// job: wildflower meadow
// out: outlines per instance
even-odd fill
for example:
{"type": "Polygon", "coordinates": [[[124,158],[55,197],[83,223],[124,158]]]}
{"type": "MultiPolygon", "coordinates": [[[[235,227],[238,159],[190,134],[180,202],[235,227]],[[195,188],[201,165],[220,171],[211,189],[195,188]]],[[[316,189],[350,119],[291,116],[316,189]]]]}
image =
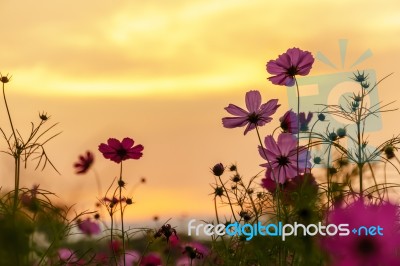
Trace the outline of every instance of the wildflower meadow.
{"type": "Polygon", "coordinates": [[[315,102],[316,110],[305,110],[302,104],[302,78],[307,77],[314,70],[315,56],[310,52],[293,46],[271,60],[265,59],[265,75],[266,88],[275,86],[295,91],[295,107],[283,110],[285,99],[271,99],[267,90],[250,89],[243,97],[243,102],[230,103],[228,93],[226,105],[220,107],[225,113],[219,122],[228,135],[237,130],[243,132],[243,138],[253,138],[259,143],[252,148],[259,160],[254,162],[253,175],[243,176],[240,162],[210,161],[209,178],[202,181],[210,184],[209,200],[213,202],[214,217],[209,220],[189,219],[187,227],[178,226],[174,217],[155,227],[147,225],[132,227],[126,220],[126,209],[135,208],[135,197],[130,192],[132,187],[146,182],[145,177],[132,185],[123,169],[129,164],[140,164],[142,156],[146,156],[146,144],[129,135],[119,139],[111,136],[99,143],[97,149],[82,150],[70,164],[76,175],[90,175],[97,195],[93,200],[96,204],[92,210],[78,210],[72,201],[67,207],[56,204],[56,193],[42,188],[39,183],[29,187],[22,187],[19,182],[25,178],[23,169],[28,165],[34,165],[37,172],[48,167],[57,173],[57,158],[49,155],[46,148],[49,141],[56,142],[62,130],[54,117],[41,111],[35,121],[28,121],[29,134],[25,135],[15,125],[12,109],[7,102],[7,95],[14,78],[10,75],[1,75],[4,114],[8,122],[0,126],[2,139],[0,150],[12,159],[13,176],[2,176],[15,181],[13,189],[0,188],[0,266],[36,265],[85,265],[146,266],[169,265],[183,266],[204,265],[338,265],[357,266],[400,265],[399,184],[388,181],[389,174],[400,176],[400,162],[397,156],[400,140],[399,133],[394,132],[392,138],[370,141],[366,128],[375,116],[397,111],[394,103],[371,104],[367,99],[380,86],[384,86],[387,78],[398,78],[389,74],[375,81],[371,80],[368,72],[361,69],[344,79],[359,88],[356,93],[344,95],[339,103],[333,104],[315,102]],[[115,177],[104,183],[94,168],[102,156],[102,163],[118,167],[115,177]],[[331,124],[334,118],[340,118],[343,123],[339,126],[331,124]],[[271,126],[273,121],[279,121],[277,129],[271,126]]]}

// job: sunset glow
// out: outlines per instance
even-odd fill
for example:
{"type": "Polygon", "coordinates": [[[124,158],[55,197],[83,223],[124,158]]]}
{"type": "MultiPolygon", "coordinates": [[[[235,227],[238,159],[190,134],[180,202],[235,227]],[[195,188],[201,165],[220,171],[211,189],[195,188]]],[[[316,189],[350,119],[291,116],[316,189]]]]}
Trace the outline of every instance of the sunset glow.
{"type": "MultiPolygon", "coordinates": [[[[191,216],[201,218],[213,215],[212,189],[209,185],[213,178],[210,169],[215,163],[237,163],[243,175],[250,177],[260,173],[259,182],[264,175],[257,149],[258,139],[253,131],[244,138],[243,131],[223,129],[221,120],[226,114],[224,108],[230,103],[244,104],[244,94],[251,89],[260,89],[264,101],[277,97],[281,106],[276,117],[280,117],[288,107],[286,88],[279,88],[268,82],[264,64],[290,48],[299,47],[313,53],[322,52],[337,65],[337,70],[317,60],[310,75],[319,75],[373,67],[380,78],[394,72],[393,76],[383,83],[379,91],[380,100],[388,102],[399,99],[400,46],[400,6],[396,0],[382,2],[366,1],[259,1],[132,1],[117,3],[103,0],[99,1],[62,2],[46,0],[42,1],[8,1],[2,4],[1,14],[0,70],[2,74],[10,73],[13,77],[6,91],[18,127],[30,129],[29,122],[37,119],[38,112],[45,111],[52,115],[50,120],[61,123],[56,127],[63,133],[49,143],[49,153],[61,175],[47,169],[43,172],[34,171],[34,162],[23,175],[22,185],[28,187],[37,184],[54,192],[69,205],[77,203],[76,208],[82,210],[93,208],[97,197],[93,175],[80,176],[74,174],[73,164],[81,153],[90,150],[95,153],[95,168],[100,177],[104,190],[118,174],[118,167],[102,157],[96,148],[110,137],[122,138],[130,137],[144,146],[143,159],[126,163],[127,191],[144,176],[148,181],[131,193],[135,204],[128,212],[129,218],[147,220],[158,214],[163,219],[191,216]],[[340,39],[348,40],[346,62],[353,62],[368,48],[374,55],[350,70],[348,63],[342,69],[338,43],[340,39]]],[[[397,114],[384,115],[382,135],[389,136],[398,128],[392,121],[397,114]]],[[[1,166],[2,187],[12,187],[12,170],[1,166]]],[[[4,166],[11,160],[1,154],[0,164],[4,166]]],[[[275,117],[267,131],[271,133],[277,124],[275,117]]],[[[0,116],[0,123],[6,128],[6,116],[0,116]]]]}

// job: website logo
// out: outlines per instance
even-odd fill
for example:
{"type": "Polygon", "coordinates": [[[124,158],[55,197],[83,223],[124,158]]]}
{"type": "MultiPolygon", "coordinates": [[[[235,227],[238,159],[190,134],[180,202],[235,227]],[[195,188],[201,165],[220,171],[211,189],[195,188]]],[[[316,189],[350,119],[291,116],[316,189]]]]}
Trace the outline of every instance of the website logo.
{"type": "Polygon", "coordinates": [[[199,236],[203,234],[207,236],[222,236],[226,235],[231,236],[244,236],[247,241],[251,240],[254,236],[265,236],[280,237],[282,241],[285,241],[288,236],[306,235],[311,236],[319,235],[324,236],[347,236],[351,233],[360,236],[383,236],[383,228],[380,226],[368,226],[370,227],[362,226],[350,230],[349,224],[332,224],[324,225],[320,222],[317,224],[310,224],[306,225],[296,222],[293,224],[284,224],[281,222],[275,223],[271,223],[264,225],[260,222],[256,224],[241,224],[237,222],[233,223],[215,225],[210,223],[205,224],[203,223],[195,224],[197,220],[193,219],[188,222],[188,236],[199,236]]]}

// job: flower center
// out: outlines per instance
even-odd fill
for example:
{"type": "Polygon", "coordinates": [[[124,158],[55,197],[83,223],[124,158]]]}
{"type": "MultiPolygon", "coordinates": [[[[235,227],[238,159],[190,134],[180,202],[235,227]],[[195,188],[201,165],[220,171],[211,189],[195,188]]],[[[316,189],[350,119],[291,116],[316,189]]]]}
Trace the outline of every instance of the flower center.
{"type": "Polygon", "coordinates": [[[298,72],[298,71],[297,67],[293,66],[292,66],[286,70],[288,71],[286,72],[288,76],[292,76],[292,77],[296,75],[298,72]]]}
{"type": "Polygon", "coordinates": [[[127,151],[126,150],[122,148],[123,149],[118,149],[116,152],[119,157],[122,158],[126,156],[127,155],[127,151]]]}
{"type": "Polygon", "coordinates": [[[288,157],[284,156],[279,156],[281,157],[277,157],[278,164],[281,166],[285,166],[289,164],[289,162],[290,162],[288,157]]]}
{"type": "Polygon", "coordinates": [[[256,124],[259,120],[259,115],[254,112],[248,115],[248,121],[253,124],[256,124]]]}
{"type": "Polygon", "coordinates": [[[364,238],[359,240],[356,247],[359,254],[363,256],[367,256],[373,254],[376,250],[377,249],[376,244],[371,238],[364,238]]]}

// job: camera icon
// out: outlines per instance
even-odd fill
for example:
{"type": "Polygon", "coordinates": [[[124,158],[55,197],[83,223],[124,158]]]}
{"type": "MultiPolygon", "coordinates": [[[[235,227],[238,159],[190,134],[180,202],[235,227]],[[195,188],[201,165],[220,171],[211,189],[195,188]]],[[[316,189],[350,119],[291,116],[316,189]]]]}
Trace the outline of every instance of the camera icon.
{"type": "MultiPolygon", "coordinates": [[[[314,118],[322,111],[326,110],[324,105],[334,105],[341,106],[344,111],[351,112],[351,103],[354,102],[353,97],[361,92],[361,84],[353,80],[354,76],[354,72],[340,72],[326,75],[299,77],[297,80],[299,85],[300,103],[300,112],[314,112],[314,118]]],[[[320,133],[325,135],[329,132],[335,132],[340,128],[346,128],[346,132],[354,137],[357,129],[356,124],[340,116],[325,113],[325,122],[317,123],[313,130],[315,132],[320,133]]],[[[369,69],[362,71],[368,79],[370,86],[367,90],[371,90],[369,94],[364,97],[363,102],[364,107],[371,110],[379,110],[379,104],[378,89],[376,86],[372,91],[372,87],[377,83],[375,70],[369,69]]],[[[367,116],[364,126],[364,132],[375,132],[382,129],[382,121],[380,112],[374,112],[374,115],[367,116]]],[[[289,108],[297,111],[297,94],[296,89],[288,86],[287,91],[289,108]]],[[[347,146],[348,150],[356,150],[355,143],[346,138],[348,143],[342,143],[347,146]]],[[[373,151],[372,146],[366,149],[373,151]]]]}

